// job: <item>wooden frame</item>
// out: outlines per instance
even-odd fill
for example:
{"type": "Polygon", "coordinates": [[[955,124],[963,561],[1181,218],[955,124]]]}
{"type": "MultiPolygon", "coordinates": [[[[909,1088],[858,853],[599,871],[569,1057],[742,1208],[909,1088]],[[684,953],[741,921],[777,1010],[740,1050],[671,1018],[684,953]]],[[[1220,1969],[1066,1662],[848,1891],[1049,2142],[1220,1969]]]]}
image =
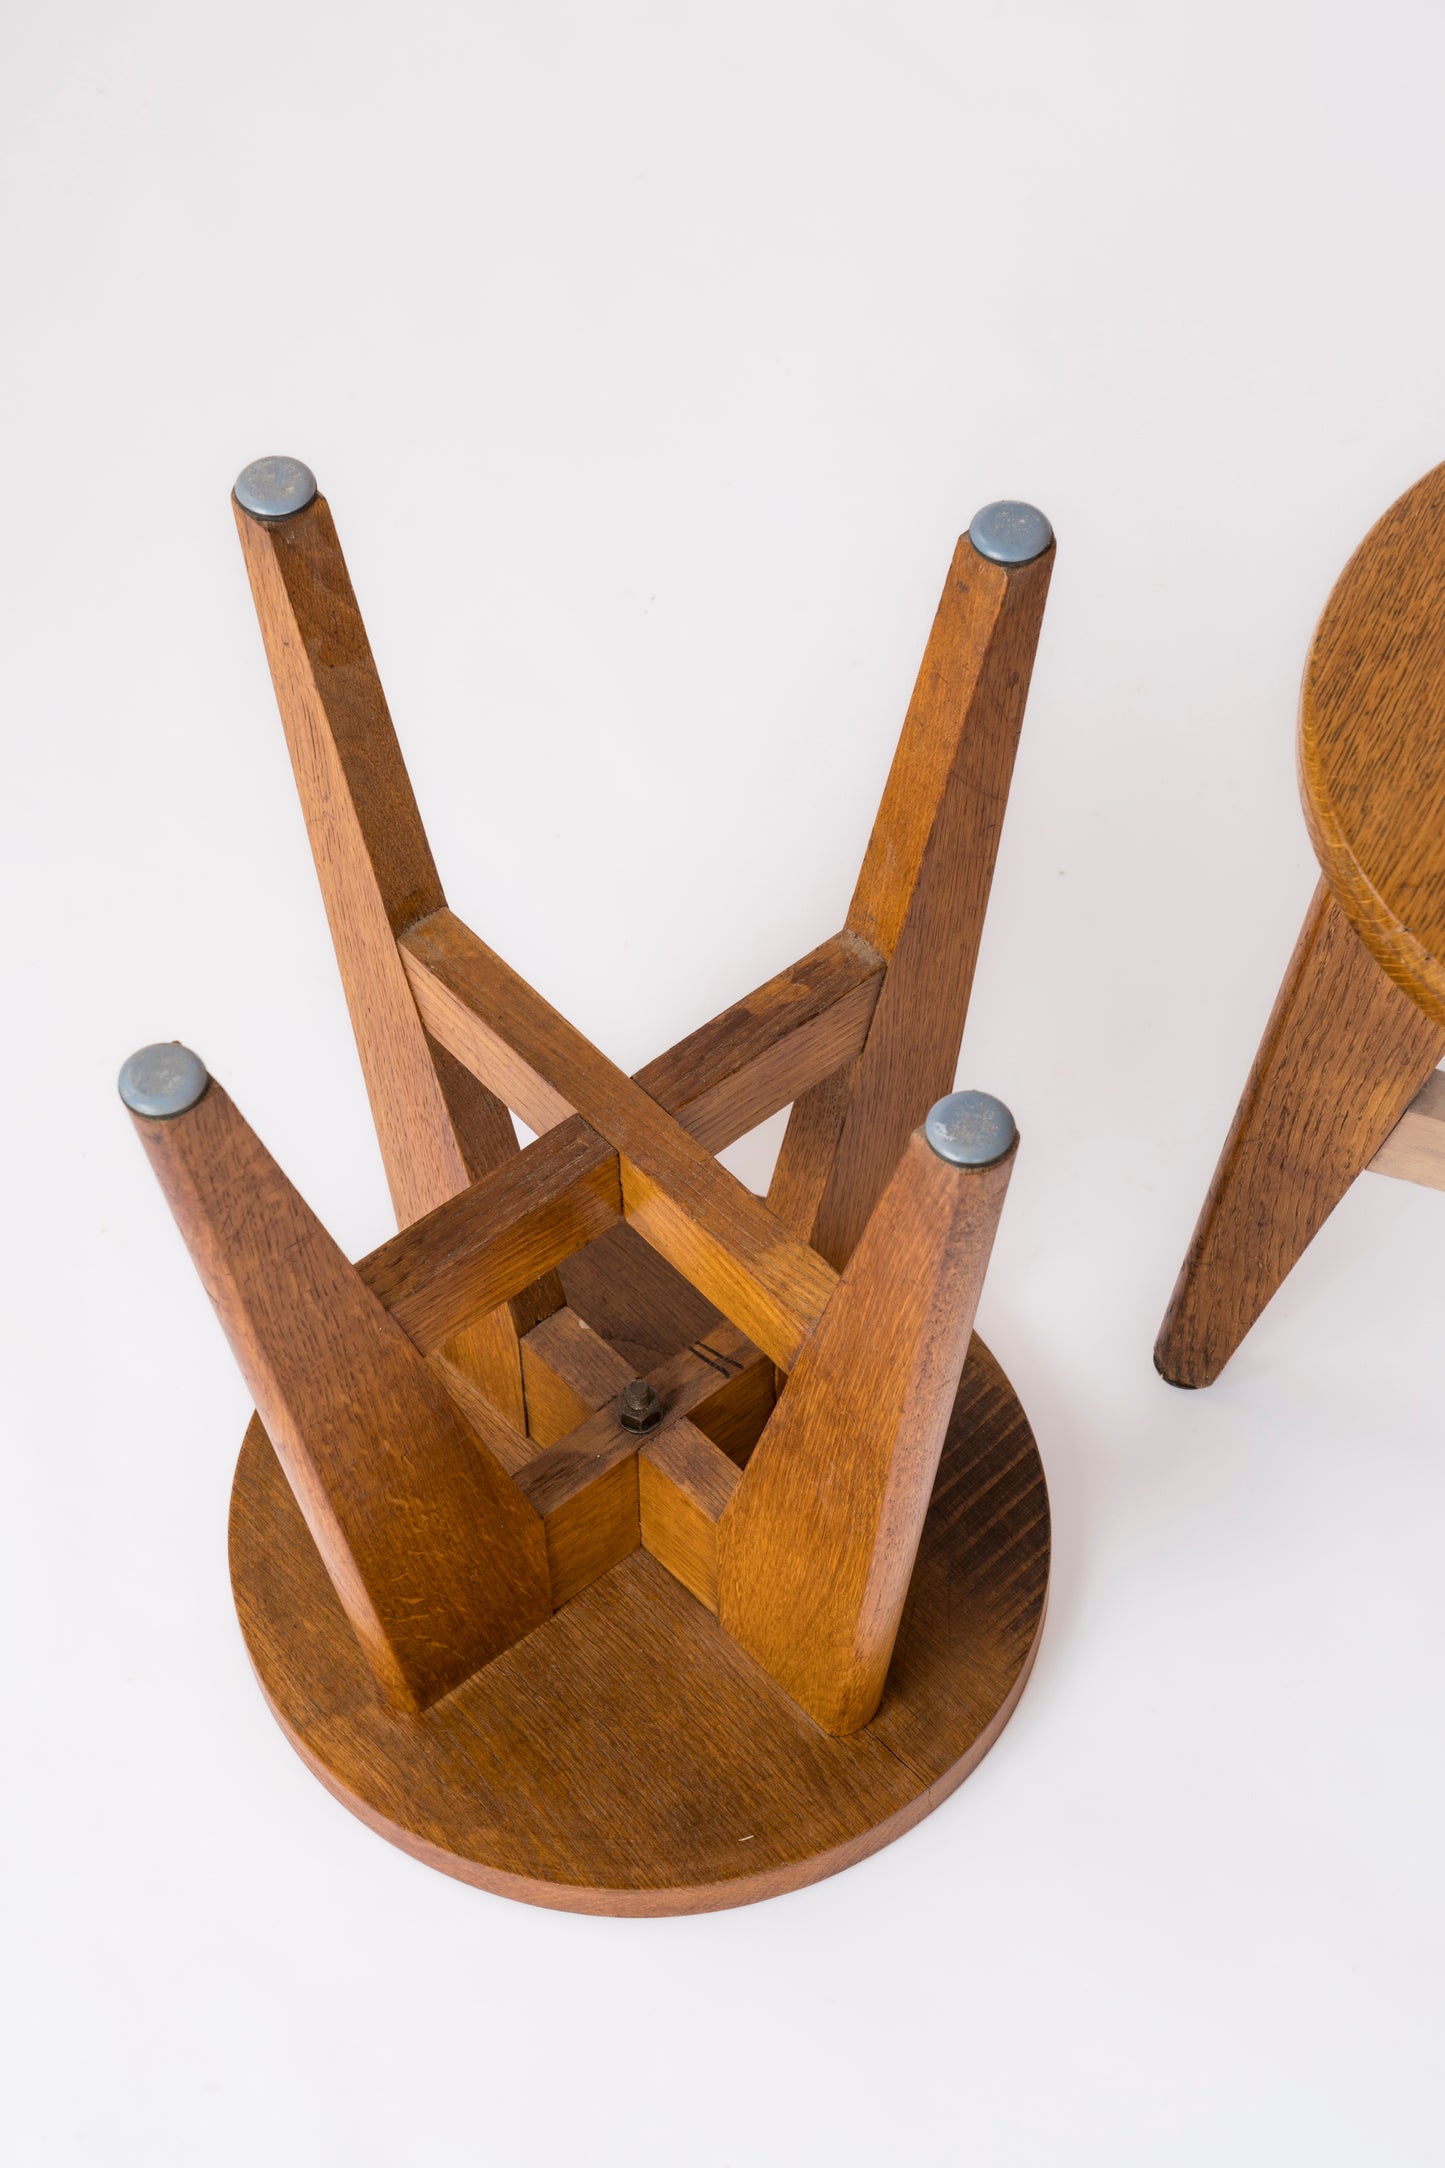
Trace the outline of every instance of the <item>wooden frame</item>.
{"type": "Polygon", "coordinates": [[[235,511],[400,1224],[399,1234],[350,1267],[217,1084],[177,1117],[134,1119],[257,1401],[233,1492],[232,1575],[252,1659],[281,1722],[320,1778],[374,1826],[446,1871],[534,1902],[639,1914],[732,1904],[816,1878],[890,1840],[959,1783],[1007,1718],[1031,1665],[1047,1589],[1048,1517],[1042,1469],[1016,1398],[970,1330],[1013,1154],[976,1169],[941,1159],[918,1125],[952,1080],[1052,554],[1004,566],[959,543],[853,906],[844,930],[628,1079],[447,910],[324,499],[281,517],[235,511]],[[750,1194],[714,1156],[759,1120],[794,1108],[770,1200],[750,1194]],[[508,1108],[538,1133],[519,1150],[508,1108]]]}

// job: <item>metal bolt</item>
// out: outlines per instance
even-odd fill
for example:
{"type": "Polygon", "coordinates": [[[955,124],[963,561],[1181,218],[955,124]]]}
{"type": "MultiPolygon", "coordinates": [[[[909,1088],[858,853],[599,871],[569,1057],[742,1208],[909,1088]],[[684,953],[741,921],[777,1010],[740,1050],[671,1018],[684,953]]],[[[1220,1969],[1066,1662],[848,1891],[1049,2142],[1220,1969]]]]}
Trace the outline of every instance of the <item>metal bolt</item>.
{"type": "Polygon", "coordinates": [[[995,1164],[1007,1155],[1018,1137],[1011,1111],[995,1097],[978,1091],[961,1091],[940,1100],[931,1109],[925,1121],[925,1138],[934,1152],[945,1161],[961,1167],[984,1168],[995,1164]]]}
{"type": "Polygon", "coordinates": [[[133,1112],[153,1119],[172,1118],[190,1109],[200,1100],[210,1082],[207,1071],[199,1056],[178,1042],[151,1044],[132,1054],[119,1071],[118,1088],[123,1101],[133,1112]]]}
{"type": "Polygon", "coordinates": [[[1013,565],[1026,563],[1041,555],[1053,541],[1053,530],[1047,517],[1034,506],[1022,502],[1003,500],[988,504],[975,514],[968,531],[973,546],[984,557],[1000,564],[1013,565]]]}
{"type": "Polygon", "coordinates": [[[304,509],[317,495],[317,481],[311,469],[298,459],[274,455],[255,460],[243,469],[234,486],[234,495],[243,508],[256,516],[271,519],[283,518],[304,509]]]}
{"type": "Polygon", "coordinates": [[[662,1419],[663,1409],[661,1398],[653,1387],[645,1380],[635,1379],[625,1387],[619,1397],[617,1405],[619,1422],[623,1428],[635,1433],[646,1433],[656,1428],[662,1419]]]}

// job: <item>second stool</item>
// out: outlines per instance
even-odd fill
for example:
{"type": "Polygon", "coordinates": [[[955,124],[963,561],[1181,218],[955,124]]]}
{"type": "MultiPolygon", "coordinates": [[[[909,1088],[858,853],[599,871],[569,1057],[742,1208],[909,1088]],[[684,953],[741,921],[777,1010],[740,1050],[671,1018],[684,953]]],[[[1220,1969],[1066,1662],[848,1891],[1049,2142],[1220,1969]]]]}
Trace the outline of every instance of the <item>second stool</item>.
{"type": "Polygon", "coordinates": [[[1323,613],[1308,657],[1302,690],[1299,745],[1303,808],[1322,874],[1238,1108],[1156,1344],[1155,1365],[1170,1384],[1197,1388],[1213,1381],[1346,1190],[1365,1169],[1445,1187],[1445,914],[1445,465],[1410,488],[1373,528],[1344,570],[1323,613]]]}

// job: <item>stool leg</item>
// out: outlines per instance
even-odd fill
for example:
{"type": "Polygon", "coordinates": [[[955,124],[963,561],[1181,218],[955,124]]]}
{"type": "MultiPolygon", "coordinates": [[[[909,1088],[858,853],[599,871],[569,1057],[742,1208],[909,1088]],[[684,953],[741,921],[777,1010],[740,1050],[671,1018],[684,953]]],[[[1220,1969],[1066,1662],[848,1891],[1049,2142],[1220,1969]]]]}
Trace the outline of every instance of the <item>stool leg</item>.
{"type": "MultiPolygon", "coordinates": [[[[498,1166],[519,1149],[506,1107],[427,1037],[395,946],[396,935],[446,903],[327,504],[318,498],[284,519],[261,519],[233,506],[398,1222],[407,1226],[498,1166]]],[[[509,1305],[480,1320],[445,1351],[520,1429],[526,1423],[518,1337],[566,1299],[555,1273],[509,1305]]]]}
{"type": "Polygon", "coordinates": [[[327,1234],[214,1079],[190,1108],[168,1118],[131,1115],[344,1609],[385,1695],[401,1708],[423,1709],[551,1615],[543,1524],[462,1420],[436,1376],[327,1234]]]}
{"type": "MultiPolygon", "coordinates": [[[[1007,1126],[994,1138],[1001,1155],[980,1166],[949,1163],[918,1130],[911,1138],[778,1402],[719,1524],[719,1620],[819,1725],[838,1735],[858,1730],[874,1713],[881,1697],[1016,1147],[1011,1116],[987,1099],[1007,1126]]],[[[942,1108],[984,1096],[959,1093],[942,1108]]]]}
{"type": "Polygon", "coordinates": [[[1322,881],[1317,888],[1223,1151],[1155,1347],[1155,1365],[1168,1382],[1188,1388],[1210,1385],[1354,1179],[1365,1169],[1445,1052],[1445,1029],[1424,1015],[1377,964],[1322,881]]]}
{"type": "Polygon", "coordinates": [[[848,915],[847,926],[882,956],[888,968],[863,1050],[854,1061],[798,1099],[790,1118],[767,1200],[774,1213],[841,1271],[911,1133],[954,1080],[1031,672],[1054,559],[1053,542],[1029,563],[1006,565],[987,559],[966,535],[959,541],[932,629],[848,915]]]}

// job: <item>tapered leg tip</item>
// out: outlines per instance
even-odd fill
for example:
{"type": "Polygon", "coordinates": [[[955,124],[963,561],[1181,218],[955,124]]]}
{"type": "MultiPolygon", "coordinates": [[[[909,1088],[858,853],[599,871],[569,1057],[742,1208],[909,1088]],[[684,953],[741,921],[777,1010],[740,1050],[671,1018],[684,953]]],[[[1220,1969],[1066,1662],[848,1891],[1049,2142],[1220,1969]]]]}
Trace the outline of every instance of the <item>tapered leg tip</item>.
{"type": "Polygon", "coordinates": [[[1154,1369],[1165,1383],[1179,1390],[1196,1390],[1212,1385],[1223,1366],[1223,1361],[1214,1362],[1201,1358],[1197,1350],[1185,1348],[1182,1353],[1170,1338],[1166,1324],[1153,1349],[1154,1369]]]}

